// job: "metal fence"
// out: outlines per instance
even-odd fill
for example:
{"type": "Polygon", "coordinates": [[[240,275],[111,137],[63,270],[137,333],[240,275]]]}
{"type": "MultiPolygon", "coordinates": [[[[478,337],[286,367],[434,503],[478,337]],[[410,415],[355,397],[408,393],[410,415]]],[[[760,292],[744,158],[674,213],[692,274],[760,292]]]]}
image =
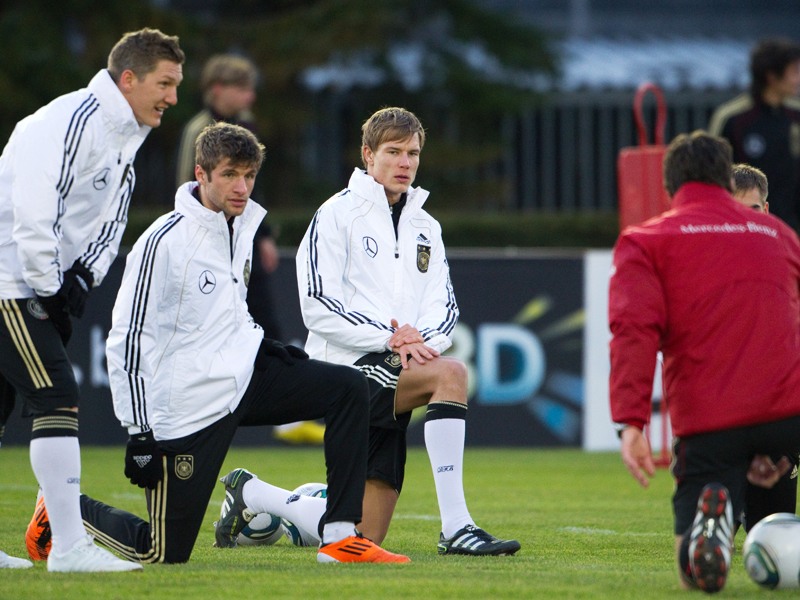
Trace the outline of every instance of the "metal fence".
{"type": "MultiPolygon", "coordinates": [[[[614,211],[617,205],[616,157],[621,149],[638,143],[633,114],[633,90],[564,94],[550,99],[539,107],[501,117],[503,154],[482,170],[464,169],[456,176],[470,179],[477,189],[483,183],[493,191],[478,209],[496,212],[544,212],[614,211]]],[[[315,105],[315,124],[310,127],[308,136],[294,141],[309,179],[325,182],[326,193],[317,194],[310,201],[315,206],[346,181],[353,167],[358,141],[352,136],[360,130],[359,116],[370,110],[360,98],[343,95],[335,100],[315,105]]],[[[167,132],[156,131],[145,143],[137,158],[137,183],[135,204],[171,204],[174,193],[174,145],[162,143],[167,132]]],[[[739,92],[733,90],[725,92],[669,92],[664,95],[668,110],[665,135],[667,142],[679,133],[706,127],[715,107],[739,92]]],[[[651,95],[644,100],[645,117],[651,130],[655,115],[655,102],[651,95]]],[[[289,173],[276,173],[272,180],[285,178],[289,173]]],[[[261,179],[271,177],[262,170],[261,179]]],[[[647,134],[652,142],[652,130],[647,134]]]]}
{"type": "MultiPolygon", "coordinates": [[[[504,160],[504,167],[509,184],[505,208],[526,211],[572,212],[577,211],[612,211],[617,207],[617,187],[616,164],[618,153],[622,148],[639,144],[633,113],[633,92],[608,92],[565,95],[551,100],[543,106],[516,116],[507,116],[503,125],[507,151],[504,160]]],[[[667,143],[677,134],[707,127],[711,114],[716,106],[735,95],[737,91],[721,92],[701,92],[669,93],[665,96],[668,111],[664,138],[667,143]]],[[[645,98],[644,113],[648,128],[648,140],[653,144],[655,104],[651,96],[645,98]]]]}

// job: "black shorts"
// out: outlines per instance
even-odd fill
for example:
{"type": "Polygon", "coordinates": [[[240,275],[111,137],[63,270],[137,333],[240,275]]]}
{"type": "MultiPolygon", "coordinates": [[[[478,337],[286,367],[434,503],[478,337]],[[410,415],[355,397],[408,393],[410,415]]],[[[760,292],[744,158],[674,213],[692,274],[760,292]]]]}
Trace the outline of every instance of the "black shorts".
{"type": "Polygon", "coordinates": [[[14,401],[14,390],[23,403],[22,416],[39,416],[55,409],[77,407],[79,403],[79,392],[73,369],[60,336],[37,300],[32,298],[5,300],[0,300],[0,375],[3,379],[0,414],[7,416],[11,411],[14,401]]]}
{"type": "Polygon", "coordinates": [[[733,506],[733,516],[739,520],[745,507],[746,474],[754,454],[796,457],[800,448],[800,416],[778,421],[700,434],[675,439],[673,445],[673,461],[671,470],[677,484],[673,496],[674,528],[675,535],[684,535],[691,526],[696,512],[698,498],[704,485],[713,482],[721,483],[728,488],[733,506]]]}
{"type": "Polygon", "coordinates": [[[364,356],[354,364],[367,378],[370,394],[370,429],[368,459],[367,479],[377,479],[385,482],[394,488],[398,493],[402,490],[407,451],[406,433],[411,417],[411,411],[399,415],[395,414],[395,400],[397,384],[402,368],[399,355],[389,351],[382,353],[373,353],[364,356]]]}

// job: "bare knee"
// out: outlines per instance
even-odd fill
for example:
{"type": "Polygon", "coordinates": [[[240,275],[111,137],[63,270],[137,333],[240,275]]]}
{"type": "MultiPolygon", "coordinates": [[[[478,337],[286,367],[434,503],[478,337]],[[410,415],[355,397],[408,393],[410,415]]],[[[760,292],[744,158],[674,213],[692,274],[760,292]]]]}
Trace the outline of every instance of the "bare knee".
{"type": "Polygon", "coordinates": [[[439,383],[439,396],[445,400],[467,403],[467,386],[468,374],[466,366],[463,362],[457,359],[446,357],[442,357],[441,372],[439,383]]]}

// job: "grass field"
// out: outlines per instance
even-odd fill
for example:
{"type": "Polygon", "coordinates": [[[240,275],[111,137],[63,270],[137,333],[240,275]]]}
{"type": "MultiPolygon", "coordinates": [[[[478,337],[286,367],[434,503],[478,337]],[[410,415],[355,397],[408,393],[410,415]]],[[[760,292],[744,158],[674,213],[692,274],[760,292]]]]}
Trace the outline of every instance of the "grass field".
{"type": "MultiPolygon", "coordinates": [[[[680,592],[673,562],[670,498],[672,483],[668,472],[660,469],[650,488],[642,491],[625,471],[616,453],[587,454],[577,450],[467,449],[465,484],[471,513],[479,525],[498,535],[518,538],[523,548],[516,556],[492,558],[441,557],[436,554],[439,520],[431,472],[423,449],[410,450],[406,482],[385,547],[411,556],[411,565],[318,565],[312,548],[292,547],[285,538],[272,547],[213,549],[213,521],[218,514],[223,491],[221,484],[213,497],[190,563],[183,565],[150,565],[141,573],[105,574],[48,574],[42,562],[31,570],[0,570],[0,599],[147,599],[348,598],[586,598],[597,599],[698,597],[699,592],[680,592]]],[[[36,488],[25,447],[0,449],[0,548],[16,556],[25,556],[24,531],[33,509],[36,488]]],[[[291,489],[305,482],[324,481],[321,449],[233,448],[223,469],[245,466],[269,482],[291,489]]],[[[82,490],[97,498],[145,516],[144,499],[139,489],[129,484],[122,474],[123,448],[83,448],[82,490]]],[[[740,599],[766,594],[747,578],[741,560],[742,532],[737,537],[733,569],[721,596],[740,599]]]]}

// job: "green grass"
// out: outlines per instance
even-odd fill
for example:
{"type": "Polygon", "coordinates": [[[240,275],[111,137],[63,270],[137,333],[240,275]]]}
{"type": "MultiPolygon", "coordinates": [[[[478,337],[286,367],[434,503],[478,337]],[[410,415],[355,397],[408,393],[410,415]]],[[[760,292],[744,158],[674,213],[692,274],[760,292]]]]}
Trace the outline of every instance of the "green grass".
{"type": "MultiPolygon", "coordinates": [[[[239,600],[249,598],[594,598],[669,598],[681,595],[674,566],[671,503],[672,480],[667,471],[660,469],[648,490],[641,490],[624,469],[616,453],[587,454],[577,450],[467,449],[465,484],[470,511],[479,524],[494,534],[519,538],[523,549],[513,558],[440,557],[436,554],[439,520],[430,468],[423,449],[410,450],[406,482],[385,547],[411,556],[411,565],[317,565],[313,549],[291,546],[284,538],[272,547],[213,549],[213,521],[219,510],[223,486],[215,492],[190,563],[183,565],[148,565],[142,573],[105,574],[48,574],[42,562],[29,571],[0,571],[0,598],[99,599],[182,598],[239,600]]],[[[33,509],[36,487],[25,447],[0,449],[0,548],[16,556],[25,556],[24,531],[33,509]]],[[[244,465],[269,482],[291,489],[302,483],[324,480],[321,449],[232,448],[223,471],[244,465]]],[[[84,447],[82,489],[90,495],[144,516],[144,497],[122,474],[123,448],[84,447]]],[[[767,593],[748,580],[741,563],[743,533],[739,534],[732,572],[721,597],[746,598],[767,593]]]]}

